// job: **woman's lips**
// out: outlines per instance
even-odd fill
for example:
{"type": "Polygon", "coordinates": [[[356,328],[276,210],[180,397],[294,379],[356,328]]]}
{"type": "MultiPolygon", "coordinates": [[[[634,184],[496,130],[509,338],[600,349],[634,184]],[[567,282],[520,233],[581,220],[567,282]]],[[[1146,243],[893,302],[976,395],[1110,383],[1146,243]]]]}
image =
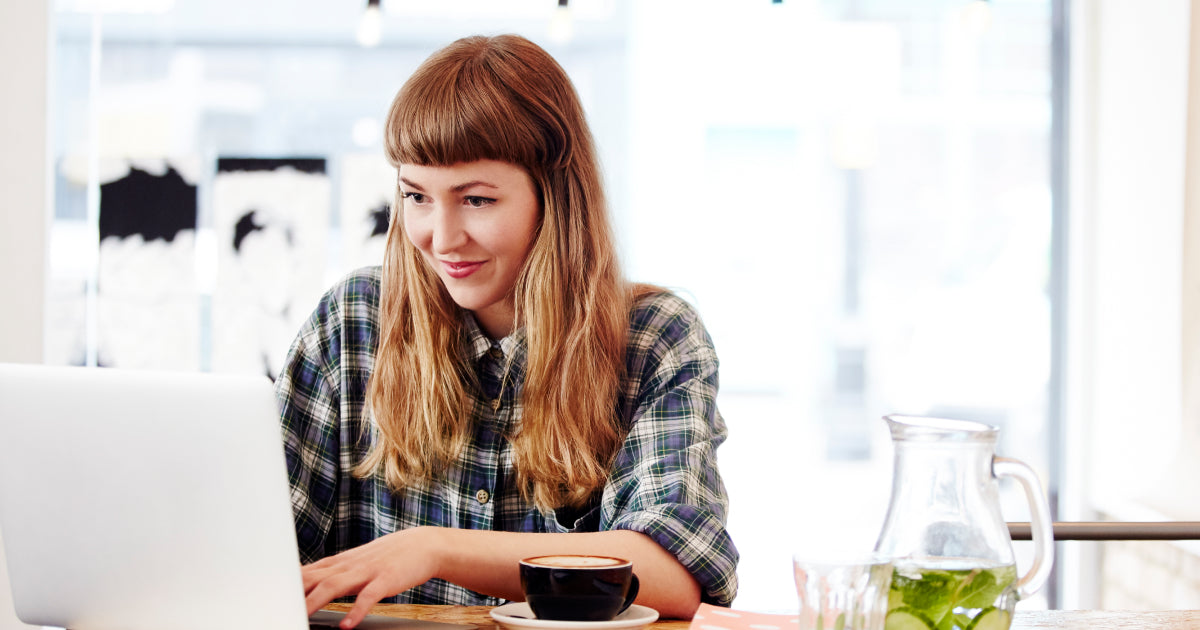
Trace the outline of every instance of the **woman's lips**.
{"type": "Polygon", "coordinates": [[[453,278],[458,279],[466,278],[477,270],[482,266],[483,262],[458,262],[440,261],[447,275],[453,278]]]}

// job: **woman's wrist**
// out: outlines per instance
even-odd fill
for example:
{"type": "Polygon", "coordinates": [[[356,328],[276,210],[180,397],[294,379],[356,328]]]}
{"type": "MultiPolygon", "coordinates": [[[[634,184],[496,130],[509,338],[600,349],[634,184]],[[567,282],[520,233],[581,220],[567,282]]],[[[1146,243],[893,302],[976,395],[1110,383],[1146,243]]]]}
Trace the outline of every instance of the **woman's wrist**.
{"type": "Polygon", "coordinates": [[[522,558],[521,543],[529,544],[543,534],[501,532],[437,527],[423,528],[421,537],[413,541],[424,549],[434,568],[434,577],[465,587],[479,593],[503,599],[518,600],[524,599],[520,587],[518,560],[522,558]]]}
{"type": "Polygon", "coordinates": [[[408,543],[418,556],[422,556],[427,564],[426,569],[430,579],[448,579],[448,566],[453,545],[450,540],[453,529],[434,526],[421,526],[409,530],[414,536],[408,543]]]}

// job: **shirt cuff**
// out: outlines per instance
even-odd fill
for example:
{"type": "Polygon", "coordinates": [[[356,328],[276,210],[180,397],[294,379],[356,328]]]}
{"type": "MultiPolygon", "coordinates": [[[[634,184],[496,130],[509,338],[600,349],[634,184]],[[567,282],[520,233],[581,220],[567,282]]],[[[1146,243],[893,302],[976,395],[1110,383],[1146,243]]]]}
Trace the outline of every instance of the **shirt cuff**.
{"type": "Polygon", "coordinates": [[[721,606],[730,606],[736,594],[737,586],[736,566],[738,561],[738,553],[722,522],[711,513],[695,506],[682,504],[654,505],[648,509],[624,514],[615,520],[609,529],[635,531],[648,536],[675,557],[701,585],[701,602],[721,606]]]}

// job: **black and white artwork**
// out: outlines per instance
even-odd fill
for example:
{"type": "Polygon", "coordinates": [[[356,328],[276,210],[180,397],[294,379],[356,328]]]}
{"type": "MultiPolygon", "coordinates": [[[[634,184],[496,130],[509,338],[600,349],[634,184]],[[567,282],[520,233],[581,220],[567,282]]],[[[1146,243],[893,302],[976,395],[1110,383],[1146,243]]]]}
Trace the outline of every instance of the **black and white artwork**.
{"type": "Polygon", "coordinates": [[[331,189],[324,158],[220,158],[211,190],[215,240],[217,244],[217,270],[212,300],[212,343],[211,370],[219,372],[257,372],[276,378],[292,340],[331,281],[327,269],[327,243],[330,233],[331,189]]]}
{"type": "Polygon", "coordinates": [[[99,251],[96,292],[96,357],[98,365],[124,368],[194,370],[200,367],[199,318],[196,259],[197,189],[199,159],[116,160],[111,158],[102,164],[99,203],[99,251]]]}
{"type": "Polygon", "coordinates": [[[341,265],[345,272],[361,267],[381,264],[386,243],[386,237],[397,185],[397,172],[381,154],[351,154],[343,157],[341,161],[339,221],[341,229],[341,265]]]}

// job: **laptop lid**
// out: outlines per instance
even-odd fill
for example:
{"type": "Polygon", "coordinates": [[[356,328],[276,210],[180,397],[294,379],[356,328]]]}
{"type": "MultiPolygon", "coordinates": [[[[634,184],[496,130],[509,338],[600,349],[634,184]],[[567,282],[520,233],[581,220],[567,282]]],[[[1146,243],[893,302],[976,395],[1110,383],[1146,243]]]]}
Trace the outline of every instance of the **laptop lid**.
{"type": "Polygon", "coordinates": [[[0,364],[0,519],[15,609],[25,623],[89,630],[200,630],[216,626],[287,630],[308,628],[275,398],[270,380],[262,376],[151,372],[0,364]]]}

